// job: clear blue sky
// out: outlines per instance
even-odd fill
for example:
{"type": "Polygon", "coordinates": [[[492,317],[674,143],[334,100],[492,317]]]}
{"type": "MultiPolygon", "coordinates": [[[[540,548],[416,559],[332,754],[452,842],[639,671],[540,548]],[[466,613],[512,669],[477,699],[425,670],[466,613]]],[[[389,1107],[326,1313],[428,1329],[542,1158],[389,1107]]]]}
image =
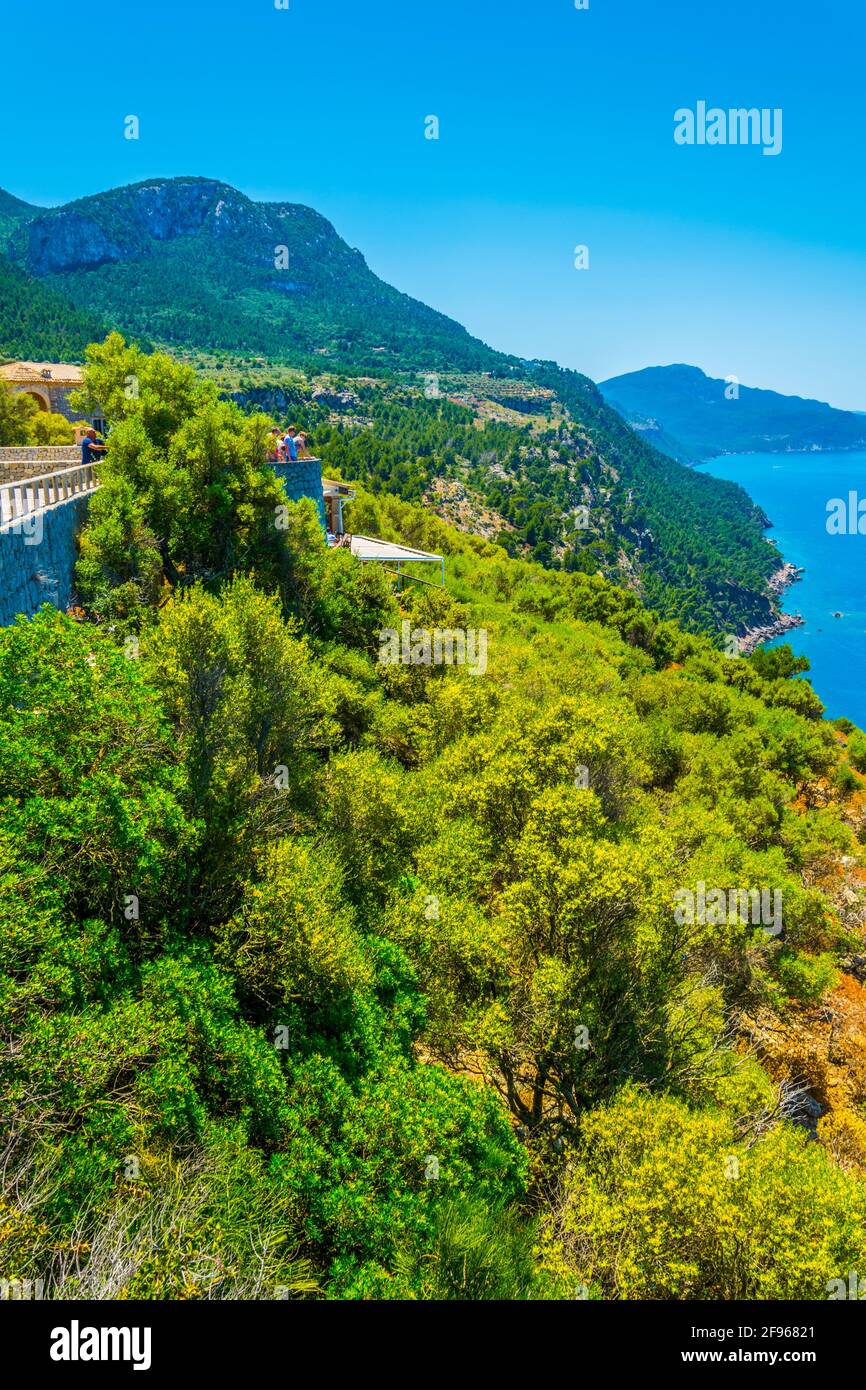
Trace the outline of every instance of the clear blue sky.
{"type": "Polygon", "coordinates": [[[582,12],[565,0],[296,0],[280,11],[271,0],[151,0],[139,5],[111,0],[5,0],[2,29],[7,60],[0,98],[0,185],[29,200],[46,205],[156,175],[201,174],[222,178],[255,197],[291,199],[317,207],[385,279],[455,317],[497,347],[523,355],[555,358],[598,379],[651,364],[685,360],[718,375],[866,410],[866,212],[864,82],[866,6],[862,0],[595,0],[582,12]],[[783,108],[783,150],[774,158],[753,147],[680,147],[673,142],[674,110],[702,101],[721,107],[783,108]],[[574,245],[590,246],[590,270],[573,269],[574,245]],[[123,118],[139,115],[141,140],[123,139],[123,118]],[[424,117],[439,116],[440,140],[424,139],[424,117]]]}

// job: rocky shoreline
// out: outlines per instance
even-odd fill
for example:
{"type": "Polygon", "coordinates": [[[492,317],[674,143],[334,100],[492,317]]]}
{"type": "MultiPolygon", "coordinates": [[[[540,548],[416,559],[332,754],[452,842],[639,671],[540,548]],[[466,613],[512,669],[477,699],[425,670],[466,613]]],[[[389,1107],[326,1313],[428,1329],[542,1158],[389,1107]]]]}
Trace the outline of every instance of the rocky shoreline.
{"type": "MultiPolygon", "coordinates": [[[[758,627],[750,628],[739,638],[739,650],[742,655],[748,655],[765,642],[802,625],[805,621],[800,614],[790,614],[780,613],[769,623],[758,627]]],[[[784,562],[768,579],[768,588],[773,599],[779,599],[786,588],[801,579],[804,571],[790,562],[784,562]]]]}

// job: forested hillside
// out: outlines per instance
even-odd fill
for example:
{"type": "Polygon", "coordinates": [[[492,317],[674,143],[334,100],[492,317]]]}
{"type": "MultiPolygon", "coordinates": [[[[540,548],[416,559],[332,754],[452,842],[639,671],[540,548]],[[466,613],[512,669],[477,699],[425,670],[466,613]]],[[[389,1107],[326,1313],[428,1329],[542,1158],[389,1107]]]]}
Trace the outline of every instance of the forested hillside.
{"type": "Polygon", "coordinates": [[[493,350],[454,321],[384,283],[318,212],[293,203],[257,203],[224,183],[204,178],[155,179],[48,209],[34,209],[9,198],[8,265],[0,319],[0,352],[14,356],[80,356],[82,338],[101,336],[100,324],[190,355],[214,369],[240,363],[240,376],[294,366],[312,383],[324,373],[389,384],[388,412],[369,411],[373,429],[349,441],[355,474],[405,495],[401,480],[453,476],[452,463],[472,462],[472,492],[507,523],[499,537],[511,548],[556,567],[597,571],[633,588],[662,617],[676,617],[691,629],[731,635],[772,622],[776,601],[766,585],[780,558],[762,537],[766,520],[738,488],[674,464],[629,429],[588,378],[551,362],[525,361],[493,350]],[[439,406],[437,427],[421,440],[418,394],[466,395],[466,383],[488,418],[504,414],[513,428],[482,451],[468,446],[469,419],[439,406]],[[530,440],[528,429],[545,422],[549,428],[530,440]],[[64,304],[71,306],[64,330],[60,321],[64,304]],[[418,458],[405,454],[415,440],[418,458]]]}
{"type": "Polygon", "coordinates": [[[82,361],[88,344],[105,336],[107,330],[94,313],[74,308],[62,295],[42,282],[33,278],[0,256],[0,346],[2,357],[42,361],[82,361]]]}
{"type": "Polygon", "coordinates": [[[775,608],[766,591],[767,578],[780,563],[778,552],[762,539],[763,516],[740,487],[686,471],[641,445],[619,418],[605,409],[590,383],[551,364],[533,378],[550,396],[533,412],[495,407],[496,399],[519,388],[519,381],[438,374],[436,396],[428,398],[422,381],[395,383],[387,379],[336,378],[328,385],[311,386],[302,378],[276,386],[249,382],[233,395],[248,409],[263,405],[301,423],[330,469],[448,515],[449,484],[455,485],[462,500],[462,529],[485,533],[512,554],[538,560],[547,567],[600,574],[633,588],[661,617],[676,618],[690,631],[737,633],[771,622],[775,608]],[[697,553],[693,515],[700,515],[704,547],[697,553]]]}
{"type": "Polygon", "coordinates": [[[325,547],[312,503],[289,504],[263,457],[268,418],[224,401],[189,368],[109,342],[90,351],[87,386],[115,423],[81,545],[78,616],[47,610],[0,633],[0,996],[4,1145],[0,1263],[7,1278],[45,1278],[46,1296],[148,1298],[817,1298],[866,1259],[866,1074],[856,1039],[866,1022],[863,958],[864,736],[824,722],[818,700],[788,650],[731,660],[596,575],[547,569],[445,525],[424,508],[360,486],[350,526],[445,554],[446,590],[411,585],[398,597],[383,572],[325,547]],[[486,635],[486,666],[382,661],[383,634],[408,622],[414,643],[432,628],[486,635]],[[729,892],[768,894],[772,916],[681,904],[729,892]]]}
{"type": "Polygon", "coordinates": [[[4,254],[15,231],[44,211],[15,197],[0,189],[0,356],[42,360],[63,360],[82,361],[87,344],[105,336],[107,330],[89,306],[78,309],[62,294],[46,285],[18,265],[12,264],[4,254]]]}

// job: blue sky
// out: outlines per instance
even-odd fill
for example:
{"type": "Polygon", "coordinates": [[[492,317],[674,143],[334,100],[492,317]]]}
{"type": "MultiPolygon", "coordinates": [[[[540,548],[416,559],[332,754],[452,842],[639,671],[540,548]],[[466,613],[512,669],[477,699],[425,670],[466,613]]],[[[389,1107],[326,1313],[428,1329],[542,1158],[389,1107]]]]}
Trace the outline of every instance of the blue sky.
{"type": "Polygon", "coordinates": [[[865,410],[866,222],[864,79],[866,8],[861,0],[592,0],[585,11],[568,0],[292,0],[284,11],[271,0],[147,0],[147,4],[4,0],[5,80],[0,94],[0,185],[29,200],[46,205],[156,175],[201,174],[222,178],[255,197],[291,199],[317,207],[383,278],[452,315],[497,347],[526,356],[552,357],[597,379],[652,364],[686,360],[714,374],[865,410]],[[783,148],[775,158],[752,146],[677,146],[673,112],[701,101],[711,106],[783,109],[783,148]],[[123,139],[124,116],[140,117],[140,140],[123,139]],[[574,246],[589,246],[589,270],[574,270],[574,246]],[[423,138],[427,115],[439,116],[440,139],[423,138]]]}

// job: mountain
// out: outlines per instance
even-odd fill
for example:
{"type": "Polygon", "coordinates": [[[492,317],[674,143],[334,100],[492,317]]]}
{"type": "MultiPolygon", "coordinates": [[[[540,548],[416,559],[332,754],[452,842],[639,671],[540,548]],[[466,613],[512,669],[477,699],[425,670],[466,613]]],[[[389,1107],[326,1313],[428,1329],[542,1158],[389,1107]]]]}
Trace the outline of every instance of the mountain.
{"type": "Polygon", "coordinates": [[[325,218],[310,208],[291,203],[257,203],[224,183],[202,177],[150,181],[87,197],[21,221],[10,238],[10,257],[26,272],[45,281],[71,301],[130,333],[166,344],[208,351],[258,354],[278,362],[321,367],[323,358],[352,370],[415,367],[421,361],[427,369],[490,366],[497,356],[454,321],[391,287],[372,273],[360,252],[349,247],[325,218]]]}
{"type": "Polygon", "coordinates": [[[4,190],[0,189],[0,249],[5,249],[12,233],[17,227],[38,214],[40,209],[21,200],[4,190]]]}
{"type": "Polygon", "coordinates": [[[585,376],[545,361],[527,361],[495,351],[453,320],[383,282],[320,214],[299,204],[255,202],[223,182],[199,177],[148,180],[48,209],[35,209],[6,194],[8,283],[22,306],[9,323],[0,315],[0,352],[23,356],[80,356],[82,313],[99,328],[116,328],[129,337],[190,355],[199,367],[237,369],[242,379],[299,369],[314,386],[323,374],[376,379],[388,393],[375,408],[347,412],[332,454],[347,437],[357,443],[345,465],[380,488],[430,499],[435,481],[453,494],[469,480],[476,500],[468,508],[500,517],[504,543],[551,567],[598,573],[635,591],[654,611],[691,629],[738,633],[772,622],[778,603],[769,582],[781,559],[762,536],[767,520],[739,487],[695,473],[643,442],[585,376]],[[72,346],[54,354],[45,349],[27,299],[39,291],[52,295],[46,320],[66,317],[72,346]],[[426,404],[421,382],[432,378],[440,398],[426,404]]]}
{"type": "Polygon", "coordinates": [[[648,368],[609,379],[599,384],[605,399],[658,448],[681,461],[696,461],[727,453],[857,449],[866,447],[866,422],[858,412],[838,410],[822,402],[739,385],[735,398],[727,381],[709,377],[698,367],[681,364],[648,368]]]}
{"type": "Polygon", "coordinates": [[[639,414],[637,411],[630,411],[609,399],[609,404],[627,419],[628,424],[646,444],[684,465],[689,465],[697,461],[692,451],[678,439],[668,432],[656,418],[639,414]]]}
{"type": "MultiPolygon", "coordinates": [[[[86,308],[78,309],[60,292],[0,255],[0,352],[3,356],[48,360],[82,361],[87,344],[104,336],[108,328],[98,317],[86,308]]],[[[44,211],[0,189],[0,252],[6,250],[14,233],[35,218],[44,215],[44,211]]]]}

